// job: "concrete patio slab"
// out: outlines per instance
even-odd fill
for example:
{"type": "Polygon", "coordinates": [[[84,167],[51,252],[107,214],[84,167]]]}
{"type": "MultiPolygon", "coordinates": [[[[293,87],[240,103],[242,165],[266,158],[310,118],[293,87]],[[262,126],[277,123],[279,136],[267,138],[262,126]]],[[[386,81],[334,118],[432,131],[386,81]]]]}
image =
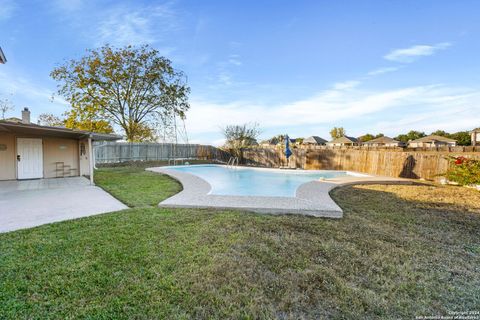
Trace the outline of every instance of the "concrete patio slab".
{"type": "Polygon", "coordinates": [[[209,183],[196,175],[160,167],[148,168],[145,170],[169,175],[179,181],[183,186],[183,191],[163,201],[158,205],[161,207],[184,207],[228,209],[240,209],[259,213],[280,214],[300,214],[318,217],[341,218],[343,215],[343,211],[333,200],[329,194],[331,190],[341,185],[371,183],[407,183],[411,185],[412,181],[405,179],[399,179],[387,177],[369,176],[362,174],[348,175],[350,176],[308,182],[301,185],[297,188],[295,197],[240,196],[215,195],[209,194],[211,187],[209,183]]]}
{"type": "Polygon", "coordinates": [[[72,178],[44,179],[19,181],[0,181],[0,233],[38,226],[44,224],[126,209],[128,207],[100,188],[89,184],[88,180],[82,177],[74,177],[72,178]]]}

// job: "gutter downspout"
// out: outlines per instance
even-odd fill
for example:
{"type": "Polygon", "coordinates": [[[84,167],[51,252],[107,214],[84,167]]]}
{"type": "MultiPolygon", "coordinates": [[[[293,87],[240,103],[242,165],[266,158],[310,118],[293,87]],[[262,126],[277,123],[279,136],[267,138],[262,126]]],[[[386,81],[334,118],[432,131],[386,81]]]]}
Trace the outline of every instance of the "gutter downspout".
{"type": "Polygon", "coordinates": [[[92,135],[90,134],[88,138],[89,159],[89,168],[90,184],[93,185],[94,185],[94,161],[93,156],[94,158],[92,143],[92,135]]]}

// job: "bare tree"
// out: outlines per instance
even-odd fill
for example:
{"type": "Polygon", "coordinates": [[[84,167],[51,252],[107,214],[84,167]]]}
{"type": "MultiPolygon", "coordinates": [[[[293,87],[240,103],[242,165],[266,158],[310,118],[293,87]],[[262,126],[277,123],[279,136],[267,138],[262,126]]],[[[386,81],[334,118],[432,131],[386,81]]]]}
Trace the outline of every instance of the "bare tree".
{"type": "Polygon", "coordinates": [[[15,108],[13,104],[9,99],[5,98],[4,99],[0,99],[0,105],[1,119],[5,119],[5,114],[9,111],[13,111],[15,108]]]}
{"type": "Polygon", "coordinates": [[[252,146],[257,144],[257,139],[261,132],[258,127],[257,122],[252,124],[234,125],[229,125],[222,129],[223,133],[226,140],[225,144],[225,148],[229,149],[230,152],[236,156],[241,157],[241,149],[252,146]]]}
{"type": "Polygon", "coordinates": [[[54,127],[63,126],[65,122],[65,120],[59,119],[61,118],[53,114],[47,113],[43,113],[39,115],[37,124],[38,123],[39,125],[48,126],[52,126],[54,127]]]}

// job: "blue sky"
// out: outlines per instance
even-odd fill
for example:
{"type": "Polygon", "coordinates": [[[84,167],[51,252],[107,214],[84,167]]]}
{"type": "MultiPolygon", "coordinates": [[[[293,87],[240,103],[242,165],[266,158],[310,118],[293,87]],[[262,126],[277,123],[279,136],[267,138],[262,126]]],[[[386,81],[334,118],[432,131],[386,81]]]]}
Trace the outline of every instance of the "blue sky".
{"type": "Polygon", "coordinates": [[[18,115],[23,106],[30,107],[34,120],[40,113],[49,112],[59,115],[69,107],[59,96],[51,99],[56,84],[48,77],[51,69],[66,59],[78,58],[89,48],[94,48],[106,43],[119,46],[129,44],[137,45],[147,43],[156,48],[187,74],[191,88],[191,109],[187,115],[187,128],[191,141],[219,144],[222,138],[220,128],[228,124],[258,122],[263,132],[262,138],[285,132],[294,137],[316,135],[326,138],[332,126],[343,126],[349,135],[358,136],[368,132],[393,136],[412,129],[430,132],[439,129],[450,131],[469,130],[480,125],[480,1],[425,0],[421,1],[210,1],[110,1],[64,0],[39,1],[0,0],[0,44],[9,62],[0,67],[0,96],[14,100],[17,109],[8,116],[18,115]]]}

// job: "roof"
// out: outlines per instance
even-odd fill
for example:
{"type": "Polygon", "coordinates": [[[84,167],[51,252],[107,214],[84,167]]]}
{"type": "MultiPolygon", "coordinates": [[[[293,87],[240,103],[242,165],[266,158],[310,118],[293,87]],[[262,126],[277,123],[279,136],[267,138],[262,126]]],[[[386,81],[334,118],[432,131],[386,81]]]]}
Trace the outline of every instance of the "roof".
{"type": "Polygon", "coordinates": [[[392,144],[396,143],[398,144],[402,144],[404,143],[389,137],[383,136],[381,137],[364,142],[364,144],[392,144]]]}
{"type": "Polygon", "coordinates": [[[475,129],[474,130],[473,128],[472,133],[475,132],[480,132],[480,127],[475,129]]]}
{"type": "Polygon", "coordinates": [[[4,64],[8,61],[7,60],[0,46],[0,63],[4,64]]]}
{"type": "Polygon", "coordinates": [[[316,136],[311,136],[303,140],[303,143],[308,144],[306,143],[317,144],[324,144],[328,141],[320,137],[316,136]]]}
{"type": "Polygon", "coordinates": [[[342,143],[347,144],[354,143],[358,143],[358,141],[357,139],[353,137],[344,136],[333,140],[327,143],[333,144],[342,143]]]}
{"type": "Polygon", "coordinates": [[[261,142],[261,144],[277,145],[279,142],[279,140],[275,137],[268,139],[261,142]]]}
{"type": "Polygon", "coordinates": [[[426,143],[435,141],[446,142],[456,142],[456,140],[448,138],[442,136],[434,135],[431,135],[410,141],[411,142],[417,143],[426,142],[426,143]]]}
{"type": "Polygon", "coordinates": [[[10,117],[12,118],[6,118],[4,121],[12,122],[17,123],[22,123],[22,120],[20,118],[14,117],[10,117]]]}
{"type": "Polygon", "coordinates": [[[7,132],[29,134],[35,134],[47,136],[62,137],[68,138],[79,139],[91,137],[93,140],[108,141],[120,140],[122,137],[118,135],[111,134],[97,133],[86,131],[59,127],[43,126],[31,123],[21,123],[5,120],[0,120],[0,132],[7,132]]]}

